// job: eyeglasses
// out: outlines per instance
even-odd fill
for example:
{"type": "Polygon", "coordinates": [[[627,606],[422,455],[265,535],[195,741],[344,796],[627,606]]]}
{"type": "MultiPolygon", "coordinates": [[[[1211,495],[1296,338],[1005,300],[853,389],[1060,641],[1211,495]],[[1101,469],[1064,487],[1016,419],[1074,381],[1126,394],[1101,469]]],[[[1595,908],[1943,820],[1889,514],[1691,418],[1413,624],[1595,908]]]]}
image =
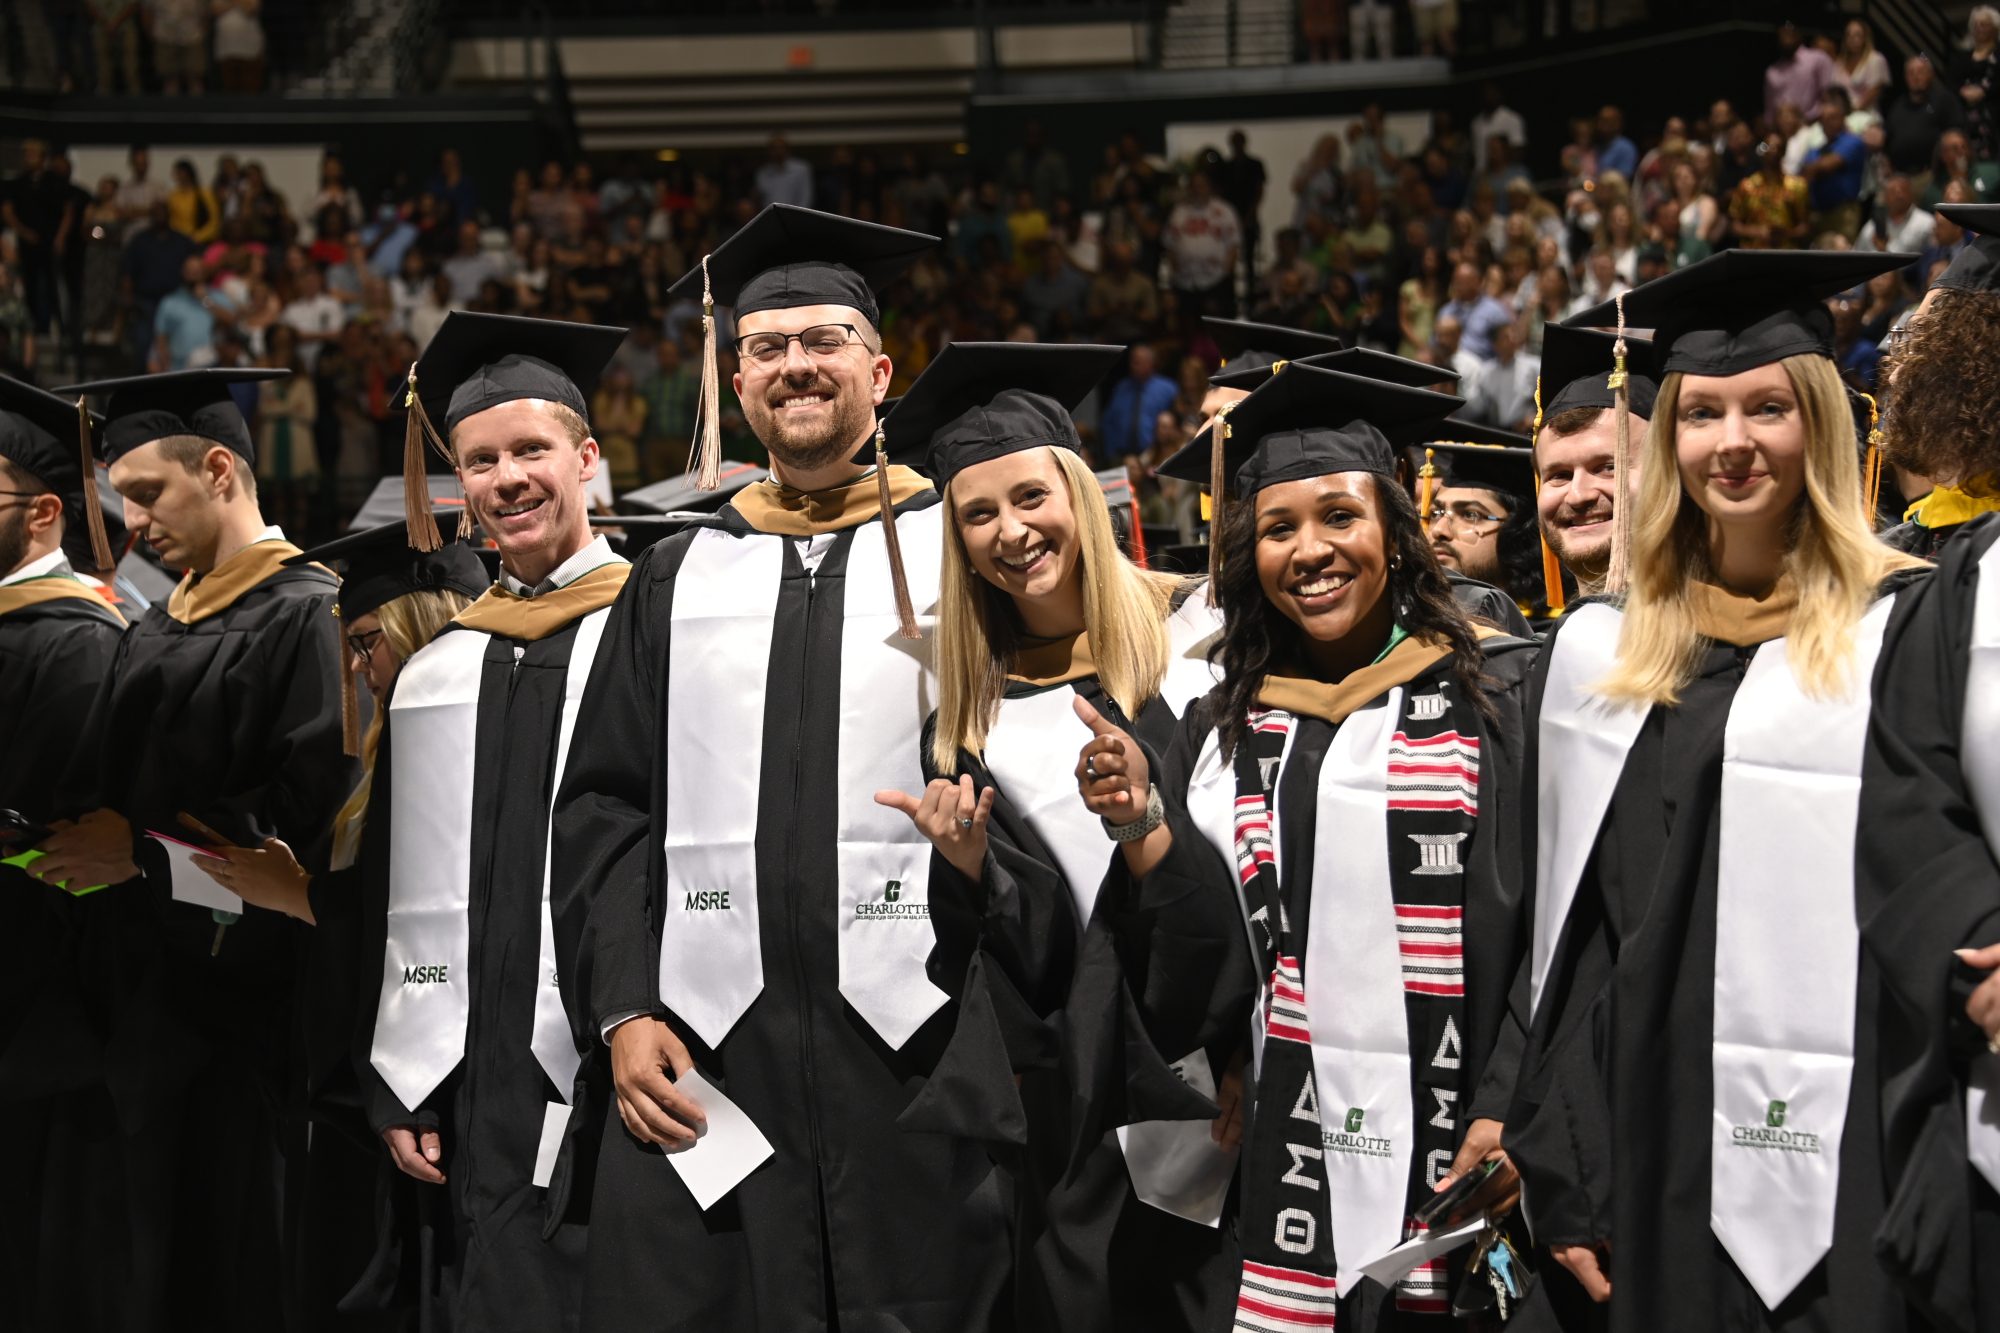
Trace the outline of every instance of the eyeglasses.
{"type": "Polygon", "coordinates": [[[1499,526],[1506,521],[1505,516],[1492,514],[1475,504],[1462,504],[1458,505],[1434,507],[1425,517],[1432,526],[1448,520],[1455,524],[1463,524],[1476,530],[1499,526]]]}
{"type": "Polygon", "coordinates": [[[348,648],[354,656],[365,661],[371,659],[374,648],[384,633],[380,628],[360,634],[350,634],[345,636],[348,648]]]}
{"type": "Polygon", "coordinates": [[[735,341],[737,355],[759,366],[772,368],[783,360],[792,341],[797,340],[805,352],[818,359],[828,359],[839,354],[850,345],[862,341],[860,333],[854,326],[842,323],[815,326],[795,334],[763,332],[739,336],[735,341]]]}

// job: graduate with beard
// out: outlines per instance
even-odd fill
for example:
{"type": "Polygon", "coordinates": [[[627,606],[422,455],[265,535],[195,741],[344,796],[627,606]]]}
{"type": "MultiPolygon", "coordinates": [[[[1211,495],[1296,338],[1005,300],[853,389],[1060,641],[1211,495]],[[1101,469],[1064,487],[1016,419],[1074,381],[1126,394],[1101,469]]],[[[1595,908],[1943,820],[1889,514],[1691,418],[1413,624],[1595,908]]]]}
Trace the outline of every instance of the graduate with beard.
{"type": "MultiPolygon", "coordinates": [[[[33,833],[56,815],[54,786],[111,666],[126,621],[77,570],[107,571],[111,560],[96,504],[92,425],[69,400],[0,376],[0,808],[13,813],[0,835],[0,858],[26,852],[33,833]],[[82,547],[74,564],[67,550],[82,547]]],[[[0,1280],[7,1292],[0,1305],[9,1326],[37,1330],[82,1321],[74,1302],[88,1287],[86,1253],[94,1238],[78,1214],[74,1191],[96,1176],[89,1139],[73,1127],[103,1120],[100,1056],[104,1017],[96,986],[85,980],[92,959],[81,935],[87,902],[33,880],[19,864],[0,864],[0,1078],[0,1198],[0,1280]]]]}
{"type": "MultiPolygon", "coordinates": [[[[1630,550],[1625,597],[1575,606],[1552,633],[1530,688],[1527,859],[1535,874],[1530,1039],[1504,1141],[1520,1169],[1534,1234],[1607,1310],[1612,1330],[1652,1330],[1662,1322],[1721,1330],[1889,1330],[1926,1327],[1906,1289],[1877,1263],[1878,1229],[1899,1226],[1887,1212],[1880,1101],[1894,1056],[1882,1018],[1885,959],[1857,921],[1855,836],[1870,780],[1862,758],[1882,645],[1904,615],[1921,566],[1873,537],[1845,392],[1833,364],[1826,297],[1908,261],[1897,255],[1730,251],[1627,294],[1622,316],[1656,329],[1664,376],[1610,573],[1615,588],[1630,550]]],[[[1622,313],[1607,305],[1577,318],[1598,325],[1622,313]]]]}
{"type": "Polygon", "coordinates": [[[920,787],[919,735],[936,697],[926,632],[936,596],[944,514],[929,483],[884,458],[875,414],[893,369],[881,350],[876,291],[937,243],[933,237],[774,204],[707,257],[680,289],[734,307],[743,411],[770,454],[772,476],[737,493],[713,520],[648,548],[614,611],[578,727],[555,820],[555,894],[562,982],[581,1047],[608,1047],[616,1098],[588,1128],[602,1133],[591,1212],[585,1329],[780,1331],[891,1328],[940,1333],[1008,1326],[1008,1198],[984,1143],[930,1127],[983,1113],[961,1090],[987,1086],[996,1018],[978,1005],[956,1005],[930,978],[929,845],[902,814],[874,803],[875,791],[920,787]],[[704,1142],[726,1100],[763,1135],[769,1156],[704,1142]],[[698,1198],[675,1159],[724,1153],[698,1198]]]}
{"type": "MultiPolygon", "coordinates": [[[[1535,498],[1543,540],[1562,573],[1574,581],[1580,596],[1601,594],[1610,563],[1614,517],[1620,492],[1613,487],[1617,448],[1616,394],[1610,384],[1617,336],[1599,331],[1551,324],[1545,327],[1542,369],[1537,385],[1537,414],[1533,442],[1537,483],[1535,498]]],[[[1626,337],[1628,459],[1623,476],[1623,495],[1635,495],[1643,473],[1638,442],[1644,439],[1659,385],[1654,350],[1649,341],[1626,337]]]]}
{"type": "Polygon", "coordinates": [[[1888,366],[1887,453],[1903,485],[1915,488],[1914,477],[1928,482],[1932,488],[1905,511],[1904,522],[1882,534],[1889,545],[1934,561],[1953,534],[1974,518],[2000,509],[2000,468],[1994,460],[1994,423],[2000,407],[2000,384],[1993,370],[2000,355],[2000,205],[1940,205],[1939,214],[1966,229],[1968,242],[1924,296],[1888,366]]]}
{"type": "Polygon", "coordinates": [[[1249,1053],[1249,1105],[1235,1218],[1244,1256],[1235,1298],[1235,1328],[1417,1328],[1450,1310],[1456,1292],[1444,1258],[1422,1264],[1387,1289],[1360,1271],[1420,1230],[1412,1215],[1438,1189],[1473,1167],[1495,1162],[1466,1211],[1508,1210],[1513,1176],[1498,1148],[1521,1033],[1509,1030],[1507,995],[1516,970],[1519,905],[1510,806],[1520,738],[1515,694],[1534,645],[1474,626],[1457,606],[1397,476],[1391,434],[1445,416],[1457,399],[1293,364],[1233,411],[1222,449],[1231,487],[1222,512],[1223,683],[1190,711],[1160,758],[1080,700],[1076,710],[1095,732],[1073,770],[1085,805],[1123,852],[1100,896],[1132,982],[1134,1027],[1124,1035],[1127,1087],[1162,1089],[1161,1056],[1218,1043],[1249,1053]]]}
{"type": "Polygon", "coordinates": [[[428,1189],[443,1186],[440,1300],[450,1327],[530,1331],[574,1329],[582,1298],[584,1231],[567,1219],[567,1178],[550,1184],[573,1105],[597,1101],[588,1086],[601,1070],[580,1065],[560,998],[547,897],[550,815],[585,684],[597,663],[611,606],[631,567],[589,529],[587,487],[602,463],[588,420],[589,391],[625,336],[621,328],[452,312],[414,368],[405,478],[412,546],[437,547],[418,432],[432,420],[466,495],[465,515],[499,547],[501,577],[403,665],[388,698],[359,865],[367,893],[357,1061],[368,1119],[397,1167],[428,1189]]]}
{"type": "Polygon", "coordinates": [[[903,397],[884,427],[897,455],[918,459],[938,484],[947,515],[937,623],[939,706],[925,729],[923,790],[879,792],[877,800],[907,814],[938,850],[931,869],[932,979],[963,1004],[988,1004],[999,1021],[1007,1058],[986,1063],[996,1082],[978,1097],[986,1120],[962,1128],[969,1137],[998,1122],[996,1153],[1016,1165],[1016,1285],[1019,1326],[1044,1331],[1222,1327],[1229,1319],[1237,1261],[1233,1235],[1217,1225],[1234,1171],[1241,1075],[1195,1050],[1177,1067],[1203,1111],[1220,1095],[1223,1117],[1114,1129],[1097,1106],[1111,1062],[1086,1058],[1116,1026],[1122,987],[1108,933],[1094,922],[1093,902],[1112,852],[1097,824],[1075,803],[1069,757],[1090,735],[1071,707],[1079,698],[1163,747],[1179,714],[1214,683],[1205,660],[1182,662],[1171,655],[1168,614],[1193,587],[1175,576],[1140,571],[1120,553],[1101,490],[1081,456],[1070,413],[1121,357],[1117,347],[952,343],[903,397]]]}
{"type": "Polygon", "coordinates": [[[1549,575],[1535,506],[1533,453],[1527,437],[1486,427],[1484,441],[1440,440],[1425,446],[1443,465],[1426,518],[1433,551],[1441,567],[1500,590],[1511,599],[1529,634],[1544,634],[1564,603],[1559,569],[1552,593],[1546,581],[1549,575]]]}
{"type": "Polygon", "coordinates": [[[72,392],[109,394],[102,447],[131,532],[185,573],[169,600],[150,608],[125,636],[73,753],[57,802],[78,818],[58,823],[31,872],[50,883],[112,886],[87,898],[84,930],[106,950],[95,975],[106,988],[109,1019],[103,1062],[112,1118],[96,1150],[116,1162],[122,1178],[103,1193],[94,1244],[99,1277],[79,1298],[118,1304],[121,1328],[271,1329],[283,1321],[280,1192],[280,1149],[299,1146],[282,1116],[291,1064],[300,927],[282,914],[254,907],[214,908],[198,899],[215,888],[149,833],[196,839],[183,815],[238,846],[276,837],[297,848],[317,845],[354,780],[342,747],[341,652],[331,610],[338,583],[327,569],[285,563],[300,552],[257,509],[252,438],[228,386],[284,372],[204,369],[81,386],[72,392]]]}

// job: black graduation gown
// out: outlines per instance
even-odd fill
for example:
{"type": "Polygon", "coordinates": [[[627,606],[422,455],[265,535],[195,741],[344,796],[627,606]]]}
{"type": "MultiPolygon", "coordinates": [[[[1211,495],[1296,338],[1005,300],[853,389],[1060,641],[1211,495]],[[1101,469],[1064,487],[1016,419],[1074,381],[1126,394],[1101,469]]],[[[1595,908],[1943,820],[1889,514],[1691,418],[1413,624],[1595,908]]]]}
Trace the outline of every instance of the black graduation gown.
{"type": "MultiPolygon", "coordinates": [[[[1123,985],[1105,926],[1076,920],[1072,890],[1055,856],[980,758],[961,750],[955,774],[940,774],[932,763],[928,728],[924,750],[926,780],[968,772],[978,789],[995,788],[984,882],[971,884],[940,855],[932,861],[932,918],[940,939],[931,964],[933,982],[956,997],[981,979],[991,988],[1019,1085],[1027,1141],[1016,1159],[1016,1298],[1023,1329],[1101,1333],[1109,1330],[1226,1329],[1231,1321],[1240,1257],[1229,1229],[1204,1227],[1154,1207],[1137,1197],[1122,1150],[1100,1133],[1091,1142],[1077,1142],[1077,1124],[1102,1125],[1102,1113],[1076,1104],[1096,1091],[1098,1072],[1073,1068],[1078,1051],[1068,1032],[1116,1020],[1106,1009],[1123,985]],[[974,951],[982,955],[979,973],[967,971],[974,951]]],[[[1170,744],[1177,721],[1167,703],[1154,697],[1129,721],[1093,675],[1047,687],[1010,680],[1006,697],[1027,697],[1048,689],[1076,693],[1155,754],[1170,744]]],[[[1116,848],[1108,837],[1102,842],[1107,870],[1116,848]]],[[[995,1095],[1011,1101],[1011,1088],[1000,1087],[995,1095]]]]}
{"type": "MultiPolygon", "coordinates": [[[[585,1238],[581,1226],[562,1221],[566,1203],[559,1176],[547,1190],[532,1183],[547,1106],[581,1094],[596,1072],[585,1066],[572,1089],[557,1089],[531,1049],[539,970],[543,873],[559,731],[570,662],[582,615],[559,629],[532,641],[493,633],[483,656],[476,717],[468,938],[471,985],[464,1058],[421,1107],[404,1107],[370,1063],[380,991],[394,823],[393,705],[382,733],[360,865],[366,896],[363,954],[372,962],[360,981],[356,1063],[371,1128],[418,1124],[440,1129],[447,1199],[431,1202],[441,1234],[437,1251],[440,1304],[448,1328],[546,1333],[576,1328],[581,1300],[585,1238]]],[[[436,645],[465,630],[456,623],[439,634],[436,645]]],[[[417,1183],[418,1193],[437,1194],[437,1188],[417,1183]]]]}
{"type": "MultiPolygon", "coordinates": [[[[1878,1092],[1881,1079],[1880,970],[1870,949],[1861,950],[1854,1063],[1841,1155],[1832,1248],[1776,1311],[1769,1311],[1710,1229],[1714,967],[1722,754],[1728,712],[1754,650],[1709,640],[1677,707],[1651,709],[1628,754],[1554,954],[1530,1032],[1504,1142],[1524,1179],[1525,1206],[1539,1246],[1611,1244],[1609,1328],[1634,1333],[1671,1324],[1690,1328],[1870,1333],[1922,1327],[1874,1258],[1874,1236],[1885,1206],[1878,1092]]],[[[1548,662],[1566,626],[1558,625],[1531,681],[1527,724],[1528,764],[1522,783],[1525,865],[1535,865],[1537,735],[1548,662]]],[[[1912,610],[1905,596],[1891,614],[1890,636],[1912,610]]]]}
{"type": "Polygon", "coordinates": [[[184,625],[157,604],[124,636],[63,787],[65,809],[112,808],[131,822],[142,879],[79,900],[108,951],[110,1023],[104,1062],[124,1180],[100,1228],[103,1285],[118,1290],[122,1326],[270,1330],[283,1318],[279,1161],[287,1105],[301,924],[254,906],[220,934],[209,910],[173,901],[163,855],[143,832],[183,832],[177,814],[187,811],[236,845],[255,846],[273,835],[309,856],[354,782],[354,766],[343,754],[338,686],[345,665],[330,614],[338,583],[329,572],[310,565],[277,569],[213,614],[184,625]]]}
{"type": "Polygon", "coordinates": [[[2000,943],[2000,854],[1986,842],[1960,766],[1960,733],[1966,700],[1972,602],[1983,558],[2000,542],[2000,517],[1984,517],[1957,528],[1961,535],[1938,552],[1936,576],[1909,594],[1912,610],[1886,645],[1866,756],[1856,880],[1863,942],[1880,969],[1884,1154],[1891,1187],[1889,1207],[1875,1238],[1876,1254],[1918,1305],[1940,1327],[1963,1330],[2000,1328],[2000,1197],[1966,1159],[1965,1114],[1966,1056],[1984,1051],[1983,1035],[1964,1013],[1971,982],[1954,974],[1952,950],[2000,943]]]}
{"type": "MultiPolygon", "coordinates": [[[[1235,871],[1186,813],[1185,800],[1196,763],[1214,726],[1213,696],[1190,707],[1156,773],[1175,839],[1165,860],[1141,881],[1116,862],[1099,912],[1116,917],[1119,954],[1144,989],[1131,1009],[1144,1031],[1126,1035],[1126,1048],[1156,1062],[1160,1052],[1225,1041],[1247,1051],[1258,985],[1243,929],[1235,871]],[[1185,936],[1198,920],[1201,937],[1225,945],[1204,959],[1191,957],[1185,936]]],[[[1481,720],[1477,830],[1464,848],[1464,1020],[1455,1139],[1476,1119],[1505,1119],[1524,1042],[1514,991],[1527,936],[1517,836],[1523,681],[1537,654],[1532,640],[1486,639],[1488,693],[1496,716],[1481,720]]],[[[1319,774],[1338,728],[1319,718],[1297,714],[1289,752],[1273,786],[1282,841],[1280,860],[1293,882],[1285,888],[1293,941],[1309,939],[1319,774]]],[[[1369,1281],[1340,1299],[1339,1327],[1378,1330],[1430,1327],[1437,1316],[1404,1313],[1381,1287],[1369,1281]]],[[[1410,692],[1453,688],[1448,657],[1404,682],[1410,692]]],[[[1424,1056],[1443,1044],[1435,1033],[1423,1049],[1411,1046],[1412,1094],[1427,1106],[1424,1056]]],[[[1258,1112],[1255,1083],[1245,1077],[1245,1124],[1253,1126],[1258,1112]]],[[[1137,1060],[1125,1075],[1135,1085],[1147,1072],[1137,1060]]],[[[1148,1111],[1148,1100],[1136,1095],[1126,1114],[1148,1111]]]]}
{"type": "Polygon", "coordinates": [[[1451,570],[1445,570],[1454,600],[1466,615],[1483,621],[1515,637],[1532,640],[1535,632],[1517,604],[1502,589],[1451,570]]]}
{"type": "MultiPolygon", "coordinates": [[[[69,898],[16,869],[0,867],[0,1292],[0,1325],[28,1330],[62,1328],[88,1318],[88,1262],[78,1255],[92,1241],[90,1225],[75,1206],[74,1193],[96,1178],[90,1124],[108,1124],[99,1061],[107,1021],[100,987],[88,983],[96,951],[82,929],[87,901],[69,898]]],[[[54,817],[55,780],[75,748],[92,701],[107,675],[126,624],[100,601],[87,594],[0,608],[0,805],[38,825],[54,817]]]]}
{"type": "Polygon", "coordinates": [[[1933,528],[1924,526],[1913,521],[1906,521],[1882,531],[1879,536],[1884,543],[1899,551],[1935,563],[1943,550],[1956,534],[1969,525],[1965,524],[1954,524],[1933,528]]]}
{"type": "MultiPolygon", "coordinates": [[[[810,576],[791,537],[754,532],[732,504],[714,521],[742,540],[785,543],[768,678],[755,844],[764,989],[715,1049],[660,1004],[658,981],[666,754],[664,709],[675,580],[696,528],[647,549],[614,609],[577,725],[556,816],[553,893],[561,979],[578,1042],[602,1049],[605,1022],[640,1011],[666,1018],[703,1073],[767,1136],[775,1154],[703,1214],[661,1152],[630,1137],[610,1100],[597,1110],[601,1144],[591,1195],[584,1329],[753,1333],[888,1329],[935,1333],[1008,1327],[1007,1179],[977,1140],[913,1130],[898,1121],[937,1076],[946,1099],[958,1085],[939,1070],[963,1007],[945,1003],[898,1049],[891,1049],[838,992],[836,840],[839,679],[847,555],[859,526],[841,529],[810,576]]],[[[928,489],[896,508],[903,515],[938,503],[928,489]]],[[[969,1119],[984,1109],[962,1101],[951,1110],[969,1119]]]]}

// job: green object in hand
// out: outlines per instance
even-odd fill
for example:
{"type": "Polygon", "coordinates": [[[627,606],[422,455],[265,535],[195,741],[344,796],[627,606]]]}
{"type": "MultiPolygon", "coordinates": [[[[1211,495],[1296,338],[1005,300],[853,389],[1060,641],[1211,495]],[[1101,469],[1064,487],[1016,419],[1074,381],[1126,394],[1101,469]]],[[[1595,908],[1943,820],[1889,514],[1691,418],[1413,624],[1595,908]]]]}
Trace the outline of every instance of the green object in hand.
{"type": "MultiPolygon", "coordinates": [[[[0,866],[19,868],[25,871],[36,861],[44,857],[46,853],[36,848],[30,848],[20,853],[0,860],[0,866]]],[[[108,887],[105,883],[73,891],[72,896],[84,896],[108,887]]],[[[51,886],[68,892],[67,881],[62,881],[51,886]]]]}

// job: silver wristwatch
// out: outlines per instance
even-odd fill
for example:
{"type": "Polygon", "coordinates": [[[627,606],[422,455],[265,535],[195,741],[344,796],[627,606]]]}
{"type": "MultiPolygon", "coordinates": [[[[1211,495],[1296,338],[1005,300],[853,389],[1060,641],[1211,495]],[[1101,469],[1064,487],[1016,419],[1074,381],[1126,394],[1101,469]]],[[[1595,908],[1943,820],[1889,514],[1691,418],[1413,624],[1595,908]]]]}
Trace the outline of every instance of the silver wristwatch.
{"type": "Polygon", "coordinates": [[[1156,785],[1149,784],[1148,797],[1144,813],[1139,819],[1122,824],[1115,824],[1107,819],[1101,819],[1106,834],[1113,841],[1121,844],[1141,840],[1166,821],[1164,806],[1156,785]]]}

